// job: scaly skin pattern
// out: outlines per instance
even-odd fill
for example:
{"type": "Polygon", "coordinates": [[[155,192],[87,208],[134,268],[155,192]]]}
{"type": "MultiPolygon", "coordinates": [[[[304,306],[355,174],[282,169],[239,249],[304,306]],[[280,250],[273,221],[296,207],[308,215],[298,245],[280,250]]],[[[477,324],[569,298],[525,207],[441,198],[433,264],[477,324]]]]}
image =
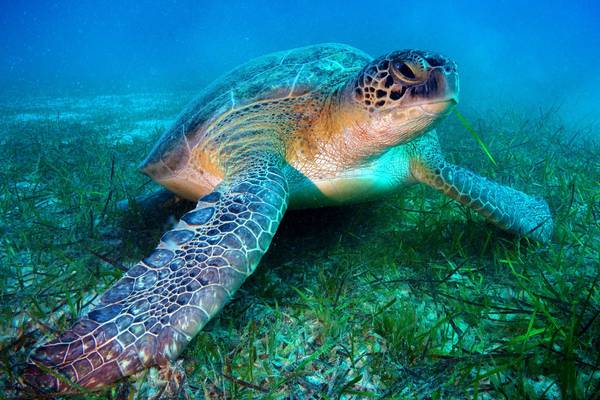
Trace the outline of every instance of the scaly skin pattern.
{"type": "Polygon", "coordinates": [[[33,361],[52,370],[54,374],[45,374],[36,366],[30,366],[23,378],[40,393],[70,393],[78,391],[78,386],[94,390],[151,366],[165,366],[176,359],[185,346],[194,336],[226,303],[242,283],[255,269],[261,257],[267,249],[287,206],[287,183],[281,171],[281,158],[275,154],[247,152],[235,159],[236,165],[231,178],[225,180],[212,192],[199,200],[195,209],[185,214],[177,226],[163,235],[156,250],[133,267],[102,296],[99,304],[71,328],[56,339],[38,348],[31,357],[33,361]]]}
{"type": "Polygon", "coordinates": [[[450,163],[443,159],[437,140],[437,135],[433,132],[416,141],[413,146],[421,143],[418,153],[411,158],[411,172],[417,181],[424,183],[473,209],[494,224],[502,229],[523,237],[528,237],[541,242],[546,242],[550,240],[553,230],[553,220],[548,205],[543,199],[530,196],[524,193],[482,177],[467,169],[450,163]]]}

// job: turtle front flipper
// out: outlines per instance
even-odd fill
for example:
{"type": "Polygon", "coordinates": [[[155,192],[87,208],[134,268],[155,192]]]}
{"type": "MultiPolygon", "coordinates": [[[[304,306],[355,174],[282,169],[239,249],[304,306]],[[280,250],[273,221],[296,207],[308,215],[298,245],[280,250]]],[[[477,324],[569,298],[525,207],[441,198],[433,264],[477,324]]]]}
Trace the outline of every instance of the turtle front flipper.
{"type": "Polygon", "coordinates": [[[500,228],[520,236],[527,237],[542,242],[546,242],[550,240],[553,230],[553,220],[548,205],[543,199],[530,196],[517,190],[500,184],[478,175],[467,169],[449,163],[444,160],[440,157],[432,157],[433,161],[414,160],[411,164],[411,170],[414,177],[419,181],[426,184],[475,210],[500,228]]]}
{"type": "Polygon", "coordinates": [[[227,174],[227,178],[210,193],[199,200],[195,209],[185,214],[174,229],[165,233],[156,249],[147,257],[135,265],[102,296],[98,305],[63,334],[35,350],[23,379],[40,393],[63,393],[78,392],[81,387],[94,390],[149,367],[166,365],[177,358],[187,344],[227,302],[242,283],[255,269],[260,259],[267,249],[287,207],[288,197],[287,183],[281,169],[282,159],[277,155],[262,153],[246,154],[242,159],[235,160],[235,168],[227,174]]]}

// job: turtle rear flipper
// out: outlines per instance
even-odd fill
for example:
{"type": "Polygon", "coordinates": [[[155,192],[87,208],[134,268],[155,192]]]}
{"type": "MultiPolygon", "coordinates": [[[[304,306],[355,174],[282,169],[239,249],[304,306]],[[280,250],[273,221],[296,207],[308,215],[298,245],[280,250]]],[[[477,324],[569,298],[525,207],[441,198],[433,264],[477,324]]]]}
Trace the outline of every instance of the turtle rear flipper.
{"type": "Polygon", "coordinates": [[[150,193],[140,195],[134,198],[133,201],[126,199],[117,202],[117,208],[122,211],[126,211],[131,208],[133,202],[133,208],[138,208],[145,214],[150,214],[159,212],[166,209],[171,209],[181,203],[186,201],[167,189],[162,188],[150,193]]]}
{"type": "Polygon", "coordinates": [[[261,257],[267,249],[287,206],[288,193],[286,180],[281,170],[281,157],[263,152],[245,155],[233,161],[234,168],[214,191],[199,200],[195,209],[185,214],[174,229],[165,233],[156,249],[147,257],[135,265],[102,296],[98,305],[70,329],[54,340],[36,349],[24,377],[26,382],[41,393],[66,393],[79,391],[81,387],[93,390],[152,366],[165,366],[177,358],[186,345],[225,304],[242,283],[255,269],[261,257]]]}
{"type": "Polygon", "coordinates": [[[530,196],[524,193],[482,177],[467,169],[447,162],[440,157],[435,157],[433,162],[424,163],[420,160],[414,163],[411,169],[414,176],[417,180],[430,186],[478,212],[500,228],[519,236],[526,237],[542,242],[546,242],[550,240],[553,230],[553,220],[548,205],[543,199],[530,196]]]}

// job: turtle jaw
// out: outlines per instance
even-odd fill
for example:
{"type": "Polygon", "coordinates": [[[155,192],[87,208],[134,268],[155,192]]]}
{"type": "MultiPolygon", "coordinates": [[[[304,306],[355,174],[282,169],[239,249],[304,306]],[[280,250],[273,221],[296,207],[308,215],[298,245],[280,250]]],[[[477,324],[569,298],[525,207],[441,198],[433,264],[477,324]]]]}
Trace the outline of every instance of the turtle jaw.
{"type": "Polygon", "coordinates": [[[442,119],[449,114],[452,109],[458,104],[458,100],[453,98],[436,101],[422,103],[415,106],[421,109],[424,114],[429,115],[436,119],[442,119]]]}
{"type": "MultiPolygon", "coordinates": [[[[383,111],[379,114],[387,114],[390,116],[382,118],[391,122],[384,124],[382,134],[387,135],[391,143],[395,145],[409,142],[429,131],[445,118],[458,103],[459,99],[459,80],[455,65],[451,62],[451,67],[445,66],[437,66],[429,70],[421,82],[407,87],[405,94],[395,106],[383,111]]],[[[381,115],[374,118],[382,119],[381,115]]]]}
{"type": "Polygon", "coordinates": [[[403,101],[408,107],[421,106],[425,112],[434,113],[432,112],[440,113],[449,112],[452,107],[458,104],[459,100],[459,80],[457,72],[448,72],[439,68],[435,68],[430,73],[428,79],[420,85],[409,88],[403,101]]]}

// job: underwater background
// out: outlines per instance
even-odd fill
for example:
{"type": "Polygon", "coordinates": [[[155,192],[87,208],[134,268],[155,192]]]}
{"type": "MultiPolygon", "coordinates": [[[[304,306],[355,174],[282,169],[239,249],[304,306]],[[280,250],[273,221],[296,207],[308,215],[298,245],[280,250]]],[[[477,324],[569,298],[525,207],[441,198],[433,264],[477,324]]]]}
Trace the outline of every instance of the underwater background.
{"type": "Polygon", "coordinates": [[[0,84],[4,93],[19,96],[40,94],[52,96],[97,93],[107,94],[175,90],[199,90],[221,74],[250,59],[270,52],[324,42],[341,42],[357,47],[374,56],[398,49],[415,48],[437,51],[450,56],[460,65],[462,102],[471,106],[494,108],[501,102],[515,108],[561,105],[563,114],[576,121],[598,118],[600,111],[598,103],[600,48],[600,5],[594,1],[505,1],[487,2],[463,1],[389,2],[349,1],[163,1],[123,1],[101,6],[95,1],[34,1],[25,2],[9,1],[3,3],[0,44],[0,84]]]}
{"type": "MultiPolygon", "coordinates": [[[[468,210],[429,189],[416,186],[380,202],[349,207],[288,213],[258,271],[243,285],[231,303],[191,343],[181,358],[187,375],[186,398],[461,399],[600,399],[600,105],[600,3],[593,1],[431,1],[427,2],[337,1],[256,1],[4,1],[0,7],[0,344],[0,399],[20,397],[19,371],[33,344],[65,328],[131,265],[153,249],[161,234],[184,210],[157,215],[134,209],[124,212],[117,204],[157,188],[135,168],[186,104],[214,79],[247,60],[271,52],[324,42],[345,42],[376,57],[395,49],[414,48],[440,52],[458,62],[461,84],[459,109],[466,121],[451,114],[438,130],[449,160],[548,201],[557,226],[551,244],[523,242],[494,228],[468,210]],[[496,161],[492,163],[472,133],[479,136],[496,161]]],[[[149,398],[146,389],[123,384],[99,394],[85,393],[76,398],[149,398]]]]}

